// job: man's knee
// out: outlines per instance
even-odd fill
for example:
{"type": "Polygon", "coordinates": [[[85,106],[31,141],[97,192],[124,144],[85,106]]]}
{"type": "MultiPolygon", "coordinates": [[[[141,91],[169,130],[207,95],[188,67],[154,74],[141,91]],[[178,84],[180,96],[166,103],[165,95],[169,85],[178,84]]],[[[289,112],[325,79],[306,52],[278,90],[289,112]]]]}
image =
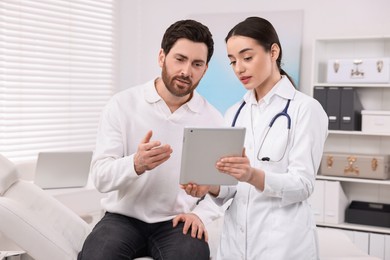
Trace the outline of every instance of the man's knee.
{"type": "Polygon", "coordinates": [[[203,239],[192,238],[190,234],[185,235],[181,234],[180,238],[176,237],[174,242],[172,239],[168,244],[162,243],[155,243],[152,247],[151,252],[152,256],[156,259],[161,259],[174,260],[178,259],[193,260],[209,260],[210,256],[210,251],[208,243],[203,239]]]}
{"type": "Polygon", "coordinates": [[[208,243],[203,239],[193,238],[188,234],[186,235],[187,239],[185,239],[183,245],[181,243],[177,245],[181,248],[181,249],[185,258],[183,256],[183,259],[190,260],[209,260],[210,256],[210,251],[208,243]]]}

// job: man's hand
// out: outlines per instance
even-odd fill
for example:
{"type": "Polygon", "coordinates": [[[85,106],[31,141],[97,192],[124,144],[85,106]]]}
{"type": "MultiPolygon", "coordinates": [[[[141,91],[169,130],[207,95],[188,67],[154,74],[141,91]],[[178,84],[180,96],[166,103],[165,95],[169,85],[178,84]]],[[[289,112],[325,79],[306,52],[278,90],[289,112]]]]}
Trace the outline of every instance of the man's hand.
{"type": "Polygon", "coordinates": [[[191,228],[191,236],[194,238],[202,239],[202,238],[204,234],[205,240],[207,243],[208,241],[208,234],[206,229],[203,223],[198,216],[192,213],[189,213],[185,214],[180,214],[176,216],[173,220],[173,227],[176,227],[179,222],[184,222],[183,233],[183,234],[187,234],[189,229],[191,228]]]}
{"type": "Polygon", "coordinates": [[[195,197],[200,198],[204,196],[209,192],[210,186],[208,185],[200,185],[189,183],[190,184],[185,184],[180,186],[187,194],[192,196],[195,197]]]}
{"type": "Polygon", "coordinates": [[[150,141],[153,134],[151,130],[150,130],[138,146],[138,150],[134,156],[134,168],[137,174],[139,175],[143,174],[147,170],[151,170],[158,166],[169,159],[172,152],[172,148],[168,144],[162,145],[160,141],[150,141]]]}
{"type": "Polygon", "coordinates": [[[208,193],[216,197],[218,196],[220,190],[220,186],[214,185],[199,185],[191,183],[187,184],[185,184],[180,186],[188,195],[192,195],[191,196],[200,198],[204,196],[208,193]]]}

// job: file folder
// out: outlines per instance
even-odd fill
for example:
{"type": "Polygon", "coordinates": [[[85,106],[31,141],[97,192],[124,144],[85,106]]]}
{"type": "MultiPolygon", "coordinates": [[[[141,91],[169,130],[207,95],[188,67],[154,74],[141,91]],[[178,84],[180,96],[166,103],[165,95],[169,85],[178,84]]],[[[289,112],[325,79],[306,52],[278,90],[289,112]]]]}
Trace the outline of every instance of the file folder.
{"type": "Polygon", "coordinates": [[[328,116],[329,122],[329,127],[328,125],[329,130],[340,130],[340,113],[341,93],[341,88],[335,87],[329,87],[327,90],[327,94],[326,111],[328,116]]]}
{"type": "Polygon", "coordinates": [[[348,200],[345,194],[339,181],[325,181],[325,191],[324,214],[324,222],[326,223],[339,224],[344,222],[345,218],[345,211],[348,205],[348,200]]]}
{"type": "Polygon", "coordinates": [[[313,97],[320,103],[325,111],[327,111],[327,105],[326,107],[327,101],[327,88],[325,87],[314,87],[313,97]]]}
{"type": "Polygon", "coordinates": [[[351,131],[361,130],[361,116],[362,106],[356,90],[355,88],[342,88],[341,92],[340,113],[340,130],[344,130],[351,131]]]}
{"type": "Polygon", "coordinates": [[[321,180],[316,180],[315,183],[315,187],[313,192],[309,198],[308,197],[308,201],[312,209],[315,219],[317,223],[323,223],[324,221],[324,209],[325,189],[325,182],[327,181],[321,180]]]}

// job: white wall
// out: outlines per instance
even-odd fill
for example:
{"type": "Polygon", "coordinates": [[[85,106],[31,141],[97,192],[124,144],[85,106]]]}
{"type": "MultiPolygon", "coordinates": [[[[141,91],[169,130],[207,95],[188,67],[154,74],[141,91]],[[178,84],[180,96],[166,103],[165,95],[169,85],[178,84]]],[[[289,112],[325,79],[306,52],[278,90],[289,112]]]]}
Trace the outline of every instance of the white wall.
{"type": "Polygon", "coordinates": [[[187,18],[194,14],[211,13],[224,13],[237,12],[251,13],[270,11],[303,10],[304,13],[300,79],[300,89],[306,93],[311,94],[312,54],[312,48],[315,38],[334,37],[353,37],[390,35],[390,0],[329,0],[325,1],[311,0],[202,0],[191,1],[175,0],[154,1],[150,0],[118,0],[118,6],[121,14],[119,23],[120,27],[119,34],[119,75],[118,88],[123,89],[151,79],[158,75],[160,71],[157,62],[157,56],[160,46],[162,36],[166,28],[175,21],[187,18]]]}

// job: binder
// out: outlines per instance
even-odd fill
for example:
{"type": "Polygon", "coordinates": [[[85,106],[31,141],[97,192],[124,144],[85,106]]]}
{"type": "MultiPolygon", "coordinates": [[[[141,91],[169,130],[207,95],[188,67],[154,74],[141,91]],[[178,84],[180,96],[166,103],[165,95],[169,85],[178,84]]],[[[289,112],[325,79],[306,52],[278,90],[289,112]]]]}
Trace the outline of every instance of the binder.
{"type": "Polygon", "coordinates": [[[316,180],[315,183],[315,187],[313,192],[309,198],[308,197],[308,201],[312,209],[315,219],[317,223],[323,223],[324,221],[324,209],[325,189],[325,182],[327,181],[321,180],[316,180]]]}
{"type": "Polygon", "coordinates": [[[345,219],[345,211],[348,204],[348,200],[345,194],[339,181],[325,181],[325,190],[324,213],[324,223],[338,224],[343,223],[345,219]]]}
{"type": "Polygon", "coordinates": [[[380,234],[370,233],[369,242],[369,255],[377,257],[381,259],[384,259],[385,255],[385,235],[380,234]]]}
{"type": "Polygon", "coordinates": [[[342,88],[341,92],[340,113],[340,130],[345,130],[350,131],[361,130],[361,114],[362,106],[356,90],[355,88],[342,88]]]}
{"type": "Polygon", "coordinates": [[[313,96],[322,106],[325,111],[327,111],[327,88],[325,87],[320,87],[316,86],[318,87],[314,87],[313,96]]]}
{"type": "Polygon", "coordinates": [[[327,94],[326,111],[328,116],[329,122],[329,127],[328,125],[329,130],[340,130],[340,113],[341,93],[341,88],[335,87],[329,87],[327,90],[327,94]]]}

